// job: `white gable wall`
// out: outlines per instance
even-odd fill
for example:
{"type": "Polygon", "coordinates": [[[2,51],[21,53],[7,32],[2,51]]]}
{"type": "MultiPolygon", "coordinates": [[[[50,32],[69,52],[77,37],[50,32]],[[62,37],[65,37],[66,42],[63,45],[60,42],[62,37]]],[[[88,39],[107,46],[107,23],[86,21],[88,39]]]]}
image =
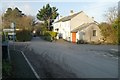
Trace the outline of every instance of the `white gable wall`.
{"type": "Polygon", "coordinates": [[[85,23],[90,23],[94,22],[94,20],[86,15],[84,12],[82,12],[76,16],[75,17],[71,19],[71,24],[70,22],[71,27],[71,31],[72,30],[77,27],[85,23]]]}
{"type": "Polygon", "coordinates": [[[52,30],[55,32],[57,32],[56,30],[58,27],[59,30],[58,31],[58,37],[60,33],[61,35],[62,33],[62,38],[66,40],[70,41],[70,21],[64,21],[66,22],[62,22],[54,23],[53,26],[54,29],[52,30]]]}
{"type": "Polygon", "coordinates": [[[86,38],[85,36],[86,40],[88,40],[88,42],[95,41],[93,42],[98,42],[102,36],[101,37],[101,33],[99,27],[95,24],[93,24],[89,26],[88,27],[86,30],[86,38]],[[96,36],[93,36],[93,30],[96,30],[96,36]],[[89,38],[90,39],[88,39],[88,38],[89,38]]]}
{"type": "Polygon", "coordinates": [[[59,39],[59,34],[63,33],[61,24],[63,23],[61,22],[57,22],[59,23],[54,23],[53,26],[53,31],[59,33],[57,35],[57,39],[59,39]],[[58,30],[59,31],[56,30],[57,28],[58,30]]]}
{"type": "Polygon", "coordinates": [[[87,42],[92,42],[90,41],[98,42],[102,36],[101,35],[99,27],[95,24],[93,24],[91,25],[86,28],[82,30],[77,32],[77,35],[80,35],[78,37],[79,41],[81,36],[80,33],[80,32],[84,32],[85,33],[83,37],[83,40],[87,42]],[[93,36],[93,30],[96,30],[96,36],[93,36]]]}
{"type": "Polygon", "coordinates": [[[68,40],[69,42],[70,38],[70,21],[69,21],[62,22],[62,23],[61,27],[62,25],[62,29],[63,33],[62,31],[63,35],[63,39],[68,40]]]}
{"type": "Polygon", "coordinates": [[[53,31],[56,32],[58,31],[55,29],[59,29],[60,25],[60,23],[54,23],[53,26],[53,31]]]}

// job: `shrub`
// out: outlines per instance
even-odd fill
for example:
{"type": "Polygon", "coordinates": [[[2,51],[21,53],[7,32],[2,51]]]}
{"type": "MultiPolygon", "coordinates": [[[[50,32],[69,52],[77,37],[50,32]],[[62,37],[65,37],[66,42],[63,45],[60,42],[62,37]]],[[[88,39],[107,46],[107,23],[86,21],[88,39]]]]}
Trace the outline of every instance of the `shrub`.
{"type": "Polygon", "coordinates": [[[54,37],[53,38],[57,36],[57,32],[49,31],[47,32],[52,36],[50,37],[54,37]]]}
{"type": "Polygon", "coordinates": [[[45,32],[44,35],[44,39],[48,41],[52,41],[52,38],[50,34],[48,33],[50,32],[45,32]]]}
{"type": "Polygon", "coordinates": [[[53,41],[57,35],[57,33],[56,32],[48,31],[44,31],[44,39],[48,41],[53,41]]]}
{"type": "Polygon", "coordinates": [[[26,41],[30,41],[32,38],[31,32],[28,30],[23,30],[21,31],[17,31],[16,33],[16,37],[17,41],[24,41],[22,42],[26,41]]]}
{"type": "Polygon", "coordinates": [[[46,40],[52,42],[52,40],[51,36],[44,36],[44,40],[46,40]]]}
{"type": "Polygon", "coordinates": [[[49,32],[45,32],[44,35],[45,36],[51,36],[49,32]]]}
{"type": "Polygon", "coordinates": [[[53,40],[54,40],[57,35],[57,32],[49,31],[46,32],[49,33],[49,34],[53,40]]]}

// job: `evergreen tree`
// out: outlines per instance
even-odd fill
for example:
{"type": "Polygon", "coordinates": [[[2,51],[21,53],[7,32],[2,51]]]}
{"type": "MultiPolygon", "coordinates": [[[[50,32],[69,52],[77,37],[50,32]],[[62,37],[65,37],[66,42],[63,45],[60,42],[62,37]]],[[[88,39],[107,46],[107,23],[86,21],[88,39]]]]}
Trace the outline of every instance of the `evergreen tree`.
{"type": "Polygon", "coordinates": [[[37,15],[37,19],[42,20],[40,21],[44,21],[44,23],[49,31],[50,29],[51,31],[51,25],[54,21],[55,18],[56,20],[56,18],[59,14],[57,12],[58,9],[56,7],[52,7],[48,4],[45,5],[47,6],[43,6],[43,8],[39,10],[38,14],[37,15]]]}

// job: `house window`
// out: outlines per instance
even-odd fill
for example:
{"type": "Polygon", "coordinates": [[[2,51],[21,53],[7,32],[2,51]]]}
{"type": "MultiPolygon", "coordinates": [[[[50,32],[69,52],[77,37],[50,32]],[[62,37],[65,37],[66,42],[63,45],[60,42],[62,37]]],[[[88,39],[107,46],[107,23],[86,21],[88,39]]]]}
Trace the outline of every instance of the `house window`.
{"type": "Polygon", "coordinates": [[[54,30],[59,31],[58,27],[57,29],[54,30]]]}
{"type": "Polygon", "coordinates": [[[97,33],[96,30],[93,30],[93,36],[96,36],[97,33]]]}

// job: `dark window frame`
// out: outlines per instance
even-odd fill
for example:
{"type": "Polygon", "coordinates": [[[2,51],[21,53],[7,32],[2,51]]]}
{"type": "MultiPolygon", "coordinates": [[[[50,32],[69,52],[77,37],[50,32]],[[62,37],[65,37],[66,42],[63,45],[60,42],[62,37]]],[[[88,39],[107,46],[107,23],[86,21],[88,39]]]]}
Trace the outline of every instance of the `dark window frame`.
{"type": "Polygon", "coordinates": [[[97,30],[93,30],[93,36],[97,36],[97,30]]]}

